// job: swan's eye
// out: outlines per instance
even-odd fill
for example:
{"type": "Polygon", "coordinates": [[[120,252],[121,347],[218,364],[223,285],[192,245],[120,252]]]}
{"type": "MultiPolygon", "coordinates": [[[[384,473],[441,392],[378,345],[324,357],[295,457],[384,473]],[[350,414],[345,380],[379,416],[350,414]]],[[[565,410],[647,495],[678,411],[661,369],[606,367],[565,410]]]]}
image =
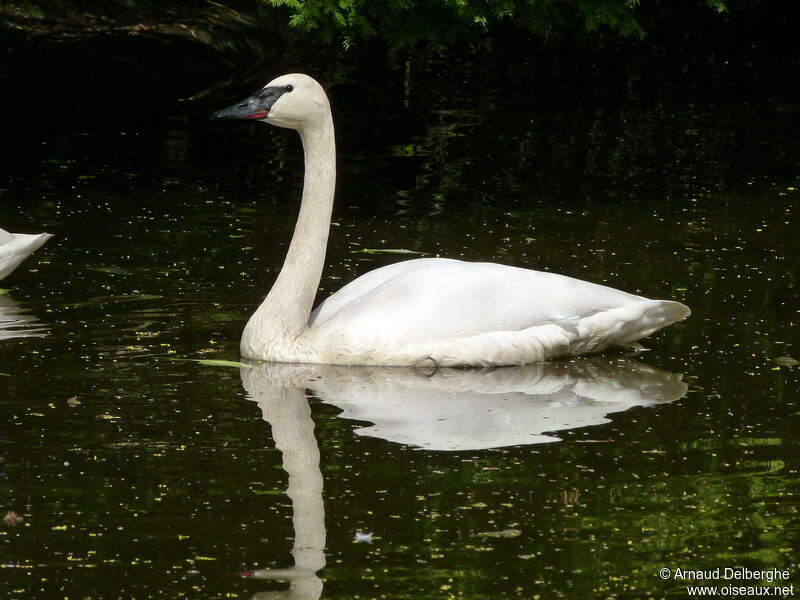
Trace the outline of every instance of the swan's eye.
{"type": "Polygon", "coordinates": [[[290,92],[294,89],[292,85],[290,84],[284,86],[284,91],[286,92],[290,92]]]}

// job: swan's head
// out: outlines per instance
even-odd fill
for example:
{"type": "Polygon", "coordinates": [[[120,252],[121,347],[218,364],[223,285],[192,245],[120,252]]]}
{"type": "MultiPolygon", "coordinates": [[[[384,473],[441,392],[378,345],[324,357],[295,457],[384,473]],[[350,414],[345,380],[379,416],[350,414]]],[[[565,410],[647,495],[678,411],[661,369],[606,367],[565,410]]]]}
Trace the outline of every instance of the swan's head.
{"type": "Polygon", "coordinates": [[[295,73],[281,76],[271,81],[257,93],[234,105],[211,114],[211,118],[228,118],[257,120],[271,123],[280,127],[302,130],[310,125],[318,123],[330,115],[330,108],[327,96],[321,85],[314,79],[304,74],[295,73]]]}

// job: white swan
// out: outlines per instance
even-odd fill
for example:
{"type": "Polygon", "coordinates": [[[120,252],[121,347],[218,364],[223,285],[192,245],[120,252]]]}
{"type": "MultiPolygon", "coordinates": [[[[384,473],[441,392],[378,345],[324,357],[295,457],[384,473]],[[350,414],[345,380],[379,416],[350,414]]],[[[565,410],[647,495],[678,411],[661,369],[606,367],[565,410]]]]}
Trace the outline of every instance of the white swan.
{"type": "Polygon", "coordinates": [[[47,233],[35,234],[12,234],[0,228],[0,280],[2,280],[10,274],[26,258],[45,243],[52,235],[47,233]]]}
{"type": "Polygon", "coordinates": [[[211,117],[258,120],[299,131],[305,154],[304,188],[298,219],[282,270],[267,297],[248,321],[241,340],[241,354],[248,358],[275,362],[402,366],[428,364],[442,366],[527,364],[547,359],[602,351],[611,346],[628,345],[691,314],[687,307],[677,302],[649,299],[563,276],[490,263],[475,263],[436,258],[409,260],[374,270],[349,283],[311,312],[323,269],[335,188],[335,151],[334,128],[328,99],[322,87],[308,75],[290,74],[276,78],[248,99],[215,113],[211,117]]]}

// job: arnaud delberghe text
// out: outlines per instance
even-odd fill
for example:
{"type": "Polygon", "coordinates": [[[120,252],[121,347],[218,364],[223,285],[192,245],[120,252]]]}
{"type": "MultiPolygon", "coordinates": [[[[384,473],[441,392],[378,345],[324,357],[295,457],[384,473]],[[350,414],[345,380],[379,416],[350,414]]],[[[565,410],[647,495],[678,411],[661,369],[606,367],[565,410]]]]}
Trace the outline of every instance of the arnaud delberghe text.
{"type": "Polygon", "coordinates": [[[704,570],[675,568],[672,579],[696,580],[726,580],[749,581],[761,581],[765,580],[771,583],[775,581],[784,581],[788,579],[790,575],[789,570],[785,570],[779,569],[753,570],[746,568],[734,568],[728,567],[722,568],[704,570]]]}

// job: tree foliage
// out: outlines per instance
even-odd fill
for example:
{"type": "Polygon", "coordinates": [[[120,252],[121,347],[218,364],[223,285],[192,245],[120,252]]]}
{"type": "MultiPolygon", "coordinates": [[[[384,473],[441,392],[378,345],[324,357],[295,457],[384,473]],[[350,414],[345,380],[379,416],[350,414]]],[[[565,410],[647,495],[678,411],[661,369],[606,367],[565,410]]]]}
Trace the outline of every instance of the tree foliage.
{"type": "MultiPolygon", "coordinates": [[[[377,35],[392,45],[406,46],[420,41],[436,44],[446,44],[458,39],[478,40],[496,26],[509,24],[542,36],[555,36],[576,30],[588,32],[612,31],[623,36],[644,36],[650,24],[668,9],[671,0],[654,0],[641,7],[640,0],[260,0],[263,4],[290,9],[290,26],[306,31],[317,30],[324,40],[341,39],[345,46],[377,35]]],[[[726,10],[727,0],[693,0],[720,13],[726,10]]]]}

